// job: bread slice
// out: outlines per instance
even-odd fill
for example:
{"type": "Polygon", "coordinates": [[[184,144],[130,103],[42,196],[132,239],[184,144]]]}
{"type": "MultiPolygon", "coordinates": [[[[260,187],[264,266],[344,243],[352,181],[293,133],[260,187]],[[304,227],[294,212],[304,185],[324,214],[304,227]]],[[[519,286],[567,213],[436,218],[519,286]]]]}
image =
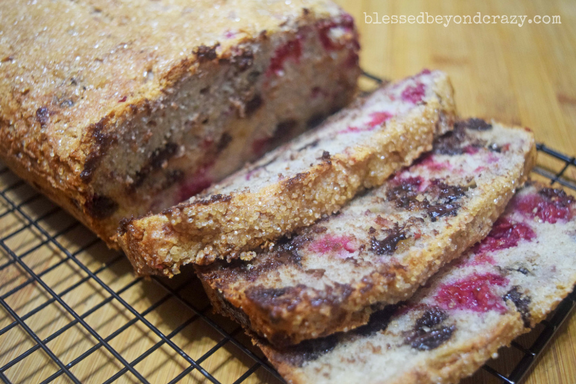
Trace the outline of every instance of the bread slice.
{"type": "Polygon", "coordinates": [[[559,190],[530,183],[517,193],[504,214],[495,224],[489,235],[462,258],[445,267],[436,275],[407,302],[398,306],[392,306],[373,314],[369,324],[348,333],[334,335],[324,339],[308,341],[298,346],[283,350],[275,349],[263,342],[258,341],[265,354],[289,383],[364,383],[411,384],[453,383],[472,374],[502,347],[541,321],[571,292],[576,282],[576,199],[559,190]]]}
{"type": "Polygon", "coordinates": [[[358,38],[352,17],[328,0],[263,2],[254,0],[230,0],[216,3],[212,0],[185,0],[172,2],[60,0],[32,2],[18,0],[0,3],[0,158],[18,174],[72,213],[112,246],[111,236],[115,234],[121,219],[160,211],[186,199],[305,130],[323,117],[348,104],[355,93],[358,74],[358,38]]]}
{"type": "Polygon", "coordinates": [[[363,188],[379,185],[393,172],[410,163],[422,153],[430,149],[434,137],[449,130],[455,114],[451,84],[443,72],[426,70],[418,75],[384,87],[332,117],[316,129],[269,153],[260,160],[238,172],[201,194],[165,211],[128,222],[121,231],[119,241],[138,272],[171,275],[179,272],[180,266],[187,263],[208,264],[216,259],[253,258],[258,245],[271,246],[276,239],[297,229],[311,225],[324,215],[335,212],[363,188]]]}
{"type": "Polygon", "coordinates": [[[302,341],[352,329],[368,322],[370,314],[385,305],[405,300],[443,265],[461,254],[469,247],[486,236],[517,188],[524,182],[535,160],[535,147],[532,133],[522,128],[511,128],[474,119],[457,123],[455,130],[435,141],[434,150],[378,188],[352,201],[339,212],[302,231],[291,239],[286,239],[270,251],[259,254],[252,262],[218,263],[197,269],[216,309],[242,322],[244,326],[279,346],[298,343],[302,341]]]}

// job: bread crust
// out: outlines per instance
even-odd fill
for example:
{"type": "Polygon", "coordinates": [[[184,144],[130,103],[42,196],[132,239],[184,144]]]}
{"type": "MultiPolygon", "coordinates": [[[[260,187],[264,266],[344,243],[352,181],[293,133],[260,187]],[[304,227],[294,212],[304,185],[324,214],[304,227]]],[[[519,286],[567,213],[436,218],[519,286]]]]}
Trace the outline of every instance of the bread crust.
{"type": "MultiPolygon", "coordinates": [[[[329,154],[302,172],[270,184],[256,191],[234,191],[230,193],[219,193],[218,185],[204,195],[166,210],[161,214],[148,216],[131,221],[124,226],[118,236],[119,242],[139,274],[163,274],[169,276],[179,272],[180,266],[188,263],[208,264],[217,259],[231,260],[237,258],[247,260],[254,256],[253,250],[260,246],[269,247],[281,236],[312,224],[323,215],[335,212],[361,190],[379,185],[396,170],[408,165],[425,151],[430,150],[434,137],[449,130],[455,118],[455,110],[452,87],[448,78],[440,73],[435,73],[433,90],[435,94],[405,116],[391,119],[383,129],[374,131],[368,142],[346,148],[343,153],[329,154]]],[[[330,119],[300,142],[308,141],[337,124],[339,120],[362,108],[364,103],[361,99],[353,106],[330,119]]],[[[285,149],[281,148],[250,167],[233,175],[230,179],[243,177],[274,158],[285,149]]]]}
{"type": "MultiPolygon", "coordinates": [[[[331,2],[321,0],[309,2],[306,8],[296,4],[275,3],[268,6],[267,12],[259,12],[260,3],[253,1],[229,1],[221,6],[222,17],[212,17],[208,23],[197,20],[198,15],[212,11],[213,2],[206,0],[172,5],[158,10],[158,4],[130,1],[119,4],[107,0],[96,6],[86,1],[27,4],[1,3],[0,8],[0,24],[5,26],[0,53],[0,158],[18,175],[36,187],[94,231],[113,248],[118,245],[111,239],[121,219],[142,214],[155,209],[157,190],[131,190],[135,178],[147,172],[147,162],[158,161],[158,173],[167,166],[171,169],[172,160],[154,158],[163,148],[174,127],[153,125],[181,107],[179,94],[227,71],[242,71],[266,53],[268,62],[272,53],[258,51],[293,37],[303,29],[321,28],[342,23],[351,28],[352,32],[343,33],[346,47],[342,52],[327,52],[322,57],[323,71],[333,73],[332,80],[343,95],[306,112],[326,114],[328,108],[339,108],[347,103],[355,91],[359,68],[353,61],[358,49],[356,32],[349,16],[331,2]],[[232,30],[228,19],[231,11],[239,18],[232,30]],[[349,73],[336,76],[347,59],[349,73]],[[59,7],[66,7],[68,13],[64,17],[59,7]],[[328,60],[330,53],[339,59],[328,60]],[[71,18],[76,24],[68,25],[71,18]]],[[[270,95],[282,93],[288,86],[270,76],[267,85],[270,95]]],[[[229,103],[238,106],[238,115],[244,115],[249,102],[240,95],[229,103]]],[[[200,168],[199,160],[193,159],[180,168],[186,170],[200,168]]],[[[242,125],[246,115],[235,120],[243,136],[252,132],[242,125]]],[[[229,160],[238,163],[255,158],[244,153],[229,160]]],[[[315,71],[320,63],[303,59],[315,71]]],[[[306,124],[305,120],[296,122],[300,131],[306,124]]],[[[279,122],[270,121],[270,131],[279,122]]],[[[254,89],[241,90],[251,96],[254,89]]],[[[236,168],[228,166],[228,173],[236,168]]],[[[176,146],[184,143],[167,143],[176,146]]]]}
{"type": "MultiPolygon", "coordinates": [[[[535,162],[536,153],[533,136],[520,127],[504,128],[497,126],[490,134],[493,139],[499,135],[515,142],[508,158],[504,156],[498,161],[509,167],[478,181],[482,196],[470,188],[469,193],[479,196],[465,201],[455,218],[446,219],[446,227],[432,230],[434,222],[425,222],[406,233],[407,241],[414,242],[393,261],[366,264],[365,260],[372,260],[377,257],[373,252],[343,253],[355,261],[346,266],[357,269],[358,274],[348,278],[341,278],[339,273],[345,273],[341,253],[332,254],[331,244],[324,244],[324,240],[336,243],[347,235],[364,245],[365,239],[357,235],[355,220],[373,220],[363,211],[390,210],[382,203],[372,203],[387,197],[397,181],[389,181],[379,190],[358,199],[344,209],[333,220],[329,218],[303,232],[289,242],[257,257],[261,262],[228,264],[222,263],[197,269],[216,311],[237,319],[275,346],[293,345],[307,339],[322,337],[356,328],[367,323],[371,314],[383,306],[404,300],[410,296],[445,264],[457,257],[466,249],[486,236],[518,187],[523,184],[535,162]],[[318,276],[335,276],[323,279],[321,284],[311,284],[317,270],[325,271],[318,276]],[[410,231],[422,236],[422,240],[414,241],[410,231]],[[342,232],[337,229],[345,227],[349,230],[342,232]]],[[[399,221],[400,228],[418,219],[423,212],[417,210],[400,219],[390,215],[375,220],[399,221]]],[[[435,173],[424,166],[414,166],[414,175],[435,173]]],[[[461,182],[476,171],[471,167],[459,177],[461,182]]],[[[457,135],[439,139],[438,146],[457,135]]],[[[486,151],[486,161],[493,161],[491,152],[486,151]]],[[[473,143],[479,135],[471,133],[469,141],[473,143]]],[[[459,159],[463,164],[470,156],[464,154],[459,159]]],[[[370,227],[375,236],[379,236],[376,228],[370,227]]],[[[478,160],[479,164],[489,165],[478,160]]]]}
{"type": "MultiPolygon", "coordinates": [[[[372,384],[401,384],[456,383],[463,378],[470,376],[495,354],[503,346],[507,346],[517,337],[531,330],[524,327],[519,314],[515,313],[505,317],[491,333],[479,336],[457,346],[452,346],[442,351],[442,355],[429,360],[418,367],[411,369],[402,375],[391,380],[377,378],[366,383],[372,384]]],[[[280,353],[269,345],[258,339],[253,339],[253,343],[260,348],[285,380],[291,384],[306,384],[310,382],[308,377],[283,360],[280,353]]]]}
{"type": "Polygon", "coordinates": [[[335,335],[331,341],[327,339],[310,341],[307,346],[297,346],[292,349],[278,349],[257,337],[254,341],[289,383],[328,382],[338,377],[339,382],[393,383],[454,383],[472,374],[503,347],[545,319],[572,290],[576,281],[576,270],[572,261],[576,210],[576,199],[557,189],[553,189],[538,183],[529,182],[514,198],[487,238],[456,262],[445,267],[402,306],[390,309],[390,315],[386,321],[373,323],[371,328],[335,335]],[[466,294],[452,289],[483,291],[471,302],[463,298],[466,294]],[[442,330],[448,330],[447,337],[434,339],[431,335],[442,330]],[[413,334],[428,335],[415,343],[413,334]],[[482,288],[473,284],[483,279],[482,288]],[[449,291],[451,296],[442,296],[449,291]],[[390,366],[400,361],[399,366],[390,366]]]}

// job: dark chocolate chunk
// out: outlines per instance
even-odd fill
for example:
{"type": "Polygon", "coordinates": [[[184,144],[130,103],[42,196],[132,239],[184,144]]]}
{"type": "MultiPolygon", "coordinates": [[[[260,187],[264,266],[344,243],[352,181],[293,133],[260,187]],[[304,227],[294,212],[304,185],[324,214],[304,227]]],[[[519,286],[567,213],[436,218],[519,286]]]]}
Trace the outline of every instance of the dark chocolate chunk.
{"type": "Polygon", "coordinates": [[[419,193],[419,188],[423,181],[421,178],[407,178],[399,181],[397,185],[386,192],[387,200],[395,202],[397,208],[410,209],[408,210],[425,208],[426,203],[417,200],[416,198],[419,193]]]}
{"type": "Polygon", "coordinates": [[[443,326],[436,329],[431,329],[427,331],[424,330],[415,332],[406,338],[406,343],[412,347],[418,350],[425,351],[432,350],[438,347],[450,339],[453,333],[456,329],[455,324],[450,326],[443,326]]]}
{"type": "Polygon", "coordinates": [[[562,207],[567,207],[572,204],[576,201],[572,196],[566,194],[566,192],[561,189],[547,188],[543,188],[537,193],[547,198],[552,201],[556,204],[562,207]]]}
{"type": "Polygon", "coordinates": [[[467,128],[472,130],[476,130],[481,131],[490,130],[493,126],[485,121],[485,120],[477,118],[468,118],[470,119],[460,121],[455,124],[456,127],[460,127],[467,128]]]}
{"type": "Polygon", "coordinates": [[[447,204],[443,205],[437,205],[431,206],[427,209],[429,217],[430,217],[432,222],[436,222],[439,217],[450,216],[456,216],[457,212],[460,207],[458,204],[447,204]]]}
{"type": "Polygon", "coordinates": [[[517,269],[517,271],[525,275],[528,275],[530,273],[529,270],[523,267],[521,267],[517,269]]]}
{"type": "Polygon", "coordinates": [[[249,116],[255,112],[262,106],[263,102],[262,98],[261,98],[260,94],[256,94],[247,102],[246,102],[244,111],[246,116],[249,116]]]}
{"type": "Polygon", "coordinates": [[[109,217],[118,209],[118,205],[115,201],[110,198],[106,196],[98,195],[92,195],[85,204],[86,212],[92,217],[96,219],[104,219],[109,217]]]}
{"type": "Polygon", "coordinates": [[[464,153],[463,144],[466,139],[466,133],[462,126],[456,124],[454,130],[445,134],[439,138],[434,140],[433,151],[434,153],[453,156],[455,155],[459,155],[464,153]]]}
{"type": "Polygon", "coordinates": [[[203,45],[196,47],[193,51],[197,58],[200,63],[205,63],[203,62],[211,61],[217,58],[216,48],[220,45],[218,43],[211,47],[210,47],[203,45]]]}
{"type": "Polygon", "coordinates": [[[446,203],[450,203],[459,200],[463,196],[469,188],[456,185],[450,185],[445,183],[438,179],[434,179],[431,183],[433,187],[431,192],[436,195],[436,198],[446,203]]]}
{"type": "Polygon", "coordinates": [[[294,131],[297,125],[297,121],[293,119],[288,119],[278,123],[274,131],[269,143],[270,147],[274,148],[286,142],[292,138],[295,133],[294,131]]]}
{"type": "Polygon", "coordinates": [[[403,240],[407,239],[405,233],[401,232],[397,224],[396,227],[388,231],[390,233],[383,240],[379,240],[374,237],[371,238],[371,250],[378,255],[391,255],[396,251],[398,243],[403,240]]]}
{"type": "Polygon", "coordinates": [[[153,169],[157,169],[162,167],[165,161],[166,161],[176,154],[178,149],[178,145],[174,143],[168,143],[162,148],[158,148],[154,150],[150,158],[150,164],[153,169]]]}
{"type": "Polygon", "coordinates": [[[522,294],[519,290],[519,286],[514,286],[510,291],[506,293],[503,297],[504,300],[509,300],[513,302],[516,308],[521,315],[525,327],[529,328],[531,325],[531,317],[530,310],[529,306],[531,302],[531,298],[527,295],[522,294]]]}
{"type": "Polygon", "coordinates": [[[448,314],[440,308],[436,307],[432,307],[424,312],[424,314],[417,320],[415,325],[417,330],[422,331],[424,327],[432,328],[440,324],[448,318],[448,314]]]}
{"type": "Polygon", "coordinates": [[[177,153],[178,149],[178,145],[174,143],[167,143],[164,147],[155,149],[150,156],[148,161],[134,176],[134,182],[130,186],[131,191],[141,186],[152,171],[162,168],[165,162],[167,161],[177,153]]]}
{"type": "Polygon", "coordinates": [[[253,65],[254,59],[254,54],[252,50],[248,47],[243,47],[233,54],[231,58],[231,62],[240,72],[244,71],[253,65]]]}
{"type": "Polygon", "coordinates": [[[232,136],[229,134],[225,132],[226,133],[223,133],[218,142],[216,146],[216,153],[218,154],[228,147],[227,146],[232,142],[232,136]]]}
{"type": "Polygon", "coordinates": [[[91,125],[88,129],[88,134],[91,135],[94,143],[94,147],[87,157],[84,164],[84,168],[80,175],[81,180],[85,183],[90,183],[94,173],[108,149],[114,140],[114,138],[103,132],[106,118],[104,118],[97,123],[91,125]]]}

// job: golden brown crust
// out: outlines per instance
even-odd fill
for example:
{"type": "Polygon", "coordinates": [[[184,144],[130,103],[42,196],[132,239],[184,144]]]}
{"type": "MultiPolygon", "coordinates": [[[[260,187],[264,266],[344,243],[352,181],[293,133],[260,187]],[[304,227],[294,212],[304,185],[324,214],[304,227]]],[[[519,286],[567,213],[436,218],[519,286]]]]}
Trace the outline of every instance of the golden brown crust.
{"type": "Polygon", "coordinates": [[[389,307],[389,317],[381,317],[363,330],[339,334],[286,349],[275,348],[261,339],[253,338],[289,383],[331,382],[337,377],[341,382],[396,383],[454,383],[472,374],[503,347],[522,334],[527,332],[555,309],[558,304],[572,292],[576,279],[576,269],[573,263],[573,235],[576,224],[576,199],[561,190],[530,181],[516,195],[487,238],[476,247],[472,248],[458,261],[444,268],[401,307],[389,307]],[[467,289],[484,292],[468,302],[472,292],[467,289]],[[474,284],[482,280],[482,287],[474,284]],[[440,338],[441,331],[448,331],[440,338]]]}
{"type": "MultiPolygon", "coordinates": [[[[490,359],[494,357],[502,347],[509,346],[512,341],[523,334],[530,332],[531,328],[526,328],[522,318],[517,311],[503,316],[491,331],[445,349],[441,353],[425,360],[418,366],[393,379],[376,379],[366,382],[372,384],[399,384],[456,383],[473,374],[490,359]]],[[[260,348],[285,380],[292,384],[308,384],[308,379],[304,374],[282,358],[282,353],[275,349],[269,344],[253,336],[252,342],[260,348]]],[[[555,310],[558,304],[572,292],[572,287],[566,287],[548,298],[546,301],[549,305],[545,308],[532,312],[532,327],[546,318],[548,314],[555,310]]]]}
{"type": "MultiPolygon", "coordinates": [[[[356,236],[355,221],[364,220],[371,223],[370,218],[362,211],[390,211],[383,203],[372,204],[371,195],[358,199],[354,208],[346,207],[335,220],[338,224],[327,221],[317,224],[321,235],[315,235],[314,226],[287,245],[297,253],[297,262],[286,256],[285,248],[279,247],[261,257],[264,261],[243,265],[228,266],[222,263],[197,269],[206,286],[211,286],[211,297],[218,303],[215,307],[231,317],[248,317],[251,330],[267,339],[276,346],[296,344],[304,340],[349,330],[367,323],[371,314],[383,305],[402,301],[411,296],[417,288],[444,265],[460,255],[466,249],[486,236],[519,186],[523,185],[535,161],[535,146],[532,134],[514,133],[524,128],[497,128],[490,134],[494,138],[501,136],[514,141],[514,148],[510,158],[503,157],[498,161],[510,169],[481,180],[483,181],[469,192],[477,197],[464,203],[457,216],[440,232],[434,231],[433,240],[415,244],[397,263],[364,265],[362,259],[373,259],[375,255],[358,257],[349,267],[355,267],[360,275],[348,279],[324,280],[325,288],[315,289],[306,282],[309,264],[324,271],[340,267],[339,257],[331,256],[330,252],[317,252],[298,248],[300,242],[317,244],[325,236],[336,241],[341,235],[332,228],[348,227],[347,233],[369,249],[370,245],[356,236]],[[274,274],[299,277],[274,280],[274,274]],[[282,264],[296,263],[291,269],[282,264]],[[315,258],[332,261],[312,262],[315,258]],[[268,298],[275,295],[283,298],[277,300],[268,298]],[[359,216],[347,213],[360,212],[359,216]],[[483,194],[478,194],[478,186],[483,194]]],[[[476,175],[475,167],[480,164],[487,166],[493,159],[487,150],[487,157],[460,175],[458,167],[454,170],[461,182],[476,175]]],[[[432,222],[417,228],[419,235],[428,238],[432,222]]],[[[422,165],[423,171],[415,171],[414,175],[432,172],[431,177],[440,177],[422,165]]],[[[389,221],[399,221],[402,228],[407,219],[388,216],[389,221]]],[[[418,219],[423,212],[412,212],[410,219],[418,219]]],[[[438,146],[449,141],[453,135],[440,139],[438,146]]],[[[473,134],[469,140],[473,143],[479,139],[473,134]]],[[[380,191],[377,199],[388,194],[380,191]]],[[[466,157],[473,157],[463,154],[462,163],[466,157]]],[[[435,161],[441,163],[444,159],[435,161]]]]}
{"type": "MultiPolygon", "coordinates": [[[[246,46],[264,44],[277,36],[286,37],[314,23],[343,17],[344,13],[329,1],[312,1],[305,10],[300,5],[277,2],[269,4],[266,12],[260,12],[261,3],[256,1],[229,1],[221,4],[220,17],[212,17],[208,23],[198,19],[205,12],[213,12],[214,1],[206,0],[162,6],[158,3],[130,1],[121,3],[105,0],[95,5],[87,1],[72,2],[59,1],[30,4],[23,2],[0,3],[0,23],[4,26],[0,54],[0,157],[20,176],[36,186],[93,230],[111,246],[116,245],[108,238],[116,231],[120,218],[147,212],[146,203],[153,207],[151,196],[138,196],[142,212],[126,205],[131,199],[124,184],[131,181],[148,158],[158,152],[165,133],[158,129],[150,130],[152,137],[135,124],[169,114],[180,90],[195,79],[213,75],[221,67],[236,67],[244,65],[240,51],[246,46]],[[229,19],[232,15],[237,18],[232,29],[229,19]],[[125,174],[120,170],[124,167],[130,170],[125,174]]],[[[341,76],[344,98],[333,103],[332,107],[341,107],[353,92],[355,86],[341,76]]],[[[329,67],[339,65],[344,58],[324,63],[329,67]]],[[[358,66],[350,68],[350,78],[356,78],[358,66]]],[[[242,103],[236,102],[243,113],[242,103]]]]}
{"type": "MultiPolygon", "coordinates": [[[[393,384],[456,383],[461,379],[471,375],[498,351],[502,346],[509,345],[515,338],[530,330],[524,327],[519,313],[507,315],[490,334],[481,335],[464,343],[443,350],[441,355],[437,355],[432,359],[428,359],[422,362],[420,366],[416,367],[393,379],[393,381],[388,378],[370,380],[369,384],[393,384]]],[[[260,348],[285,380],[291,384],[308,384],[307,377],[288,363],[284,361],[278,352],[268,344],[264,343],[254,337],[252,342],[260,348]]]]}
{"type": "Polygon", "coordinates": [[[169,276],[179,272],[180,266],[188,263],[209,264],[217,258],[231,259],[236,258],[246,259],[253,257],[252,250],[261,245],[268,246],[278,238],[299,228],[309,226],[324,214],[335,212],[361,189],[379,185],[396,170],[408,165],[422,153],[430,149],[435,135],[446,132],[456,118],[451,85],[447,77],[441,77],[436,81],[434,91],[437,96],[399,120],[392,119],[384,130],[375,132],[371,138],[371,147],[357,146],[343,154],[330,155],[326,160],[312,166],[307,171],[268,186],[256,192],[211,195],[205,200],[194,200],[189,203],[182,203],[158,215],[154,215],[131,221],[121,230],[118,241],[140,274],[163,274],[169,276]]]}

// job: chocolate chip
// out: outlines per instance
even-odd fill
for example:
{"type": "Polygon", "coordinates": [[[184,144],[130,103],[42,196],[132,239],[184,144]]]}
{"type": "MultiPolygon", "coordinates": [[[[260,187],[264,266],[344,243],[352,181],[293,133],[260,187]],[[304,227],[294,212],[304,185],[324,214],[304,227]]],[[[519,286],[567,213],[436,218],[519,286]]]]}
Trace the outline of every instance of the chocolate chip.
{"type": "Polygon", "coordinates": [[[104,219],[109,217],[118,209],[118,205],[115,201],[110,198],[106,196],[96,194],[91,196],[85,204],[86,212],[92,217],[96,219],[104,219]]]}
{"type": "Polygon", "coordinates": [[[411,345],[411,347],[422,351],[435,349],[445,342],[450,339],[456,328],[456,325],[446,326],[442,325],[443,322],[448,319],[448,313],[437,307],[431,307],[426,310],[421,317],[416,320],[413,330],[409,332],[405,339],[405,343],[411,345]]]}
{"type": "Polygon", "coordinates": [[[84,168],[80,175],[81,180],[85,183],[89,183],[91,180],[102,159],[106,153],[108,149],[115,139],[107,133],[103,132],[105,124],[106,118],[104,118],[97,123],[91,125],[88,129],[88,135],[91,135],[92,142],[94,143],[94,147],[87,157],[84,164],[84,168]]]}
{"type": "Polygon", "coordinates": [[[432,350],[438,347],[450,339],[453,333],[456,329],[455,324],[450,326],[443,326],[436,329],[432,329],[428,331],[417,332],[413,334],[406,338],[406,343],[410,345],[413,348],[421,351],[425,351],[432,350]]]}
{"type": "Polygon", "coordinates": [[[407,238],[405,234],[401,232],[398,226],[394,227],[396,228],[389,230],[389,235],[383,239],[379,240],[374,237],[371,238],[371,250],[378,255],[391,255],[396,251],[398,243],[403,240],[406,240],[407,238]]]}
{"type": "Polygon", "coordinates": [[[435,326],[440,324],[448,318],[448,314],[441,309],[437,307],[433,307],[425,311],[423,315],[417,320],[415,325],[417,330],[422,331],[424,327],[431,328],[435,326]]]}
{"type": "Polygon", "coordinates": [[[485,121],[485,120],[477,118],[471,118],[466,120],[460,121],[455,124],[456,127],[460,127],[467,128],[473,130],[483,131],[490,130],[493,126],[485,121]]]}
{"type": "Polygon", "coordinates": [[[196,47],[193,51],[197,58],[200,63],[205,63],[203,62],[211,61],[217,58],[216,48],[220,45],[218,43],[211,47],[210,47],[203,45],[196,47]]]}
{"type": "Polygon", "coordinates": [[[408,210],[417,209],[421,209],[425,207],[424,201],[420,201],[416,199],[419,193],[419,188],[423,181],[421,178],[407,178],[399,181],[397,185],[390,189],[386,193],[386,197],[388,201],[394,202],[397,208],[410,209],[408,210]]]}
{"type": "Polygon", "coordinates": [[[257,94],[245,104],[245,109],[244,111],[246,116],[249,116],[255,112],[262,106],[263,102],[262,97],[258,94],[257,94]]]}
{"type": "Polygon", "coordinates": [[[543,188],[537,193],[547,198],[552,201],[558,205],[563,207],[567,207],[576,201],[572,196],[566,194],[566,192],[561,189],[547,188],[543,188]]]}
{"type": "Polygon", "coordinates": [[[448,204],[444,205],[436,205],[432,206],[427,209],[429,217],[430,217],[432,222],[436,222],[438,218],[446,216],[456,216],[457,212],[460,207],[458,204],[448,204]]]}
{"type": "Polygon", "coordinates": [[[506,293],[503,297],[504,300],[509,300],[513,302],[516,308],[521,315],[525,327],[529,328],[531,325],[531,317],[530,310],[529,306],[531,302],[530,296],[522,294],[519,290],[519,286],[514,286],[510,291],[506,293]]]}
{"type": "Polygon", "coordinates": [[[176,154],[178,149],[178,145],[174,143],[168,143],[162,148],[158,148],[153,151],[150,157],[150,164],[153,169],[157,169],[162,167],[165,162],[176,154]]]}
{"type": "Polygon", "coordinates": [[[228,147],[228,146],[232,141],[232,137],[229,133],[224,132],[220,138],[216,147],[216,153],[218,154],[228,147]]]}
{"type": "Polygon", "coordinates": [[[253,65],[254,59],[254,54],[252,50],[248,47],[242,47],[239,51],[233,54],[231,58],[231,62],[240,72],[244,71],[253,65]]]}

